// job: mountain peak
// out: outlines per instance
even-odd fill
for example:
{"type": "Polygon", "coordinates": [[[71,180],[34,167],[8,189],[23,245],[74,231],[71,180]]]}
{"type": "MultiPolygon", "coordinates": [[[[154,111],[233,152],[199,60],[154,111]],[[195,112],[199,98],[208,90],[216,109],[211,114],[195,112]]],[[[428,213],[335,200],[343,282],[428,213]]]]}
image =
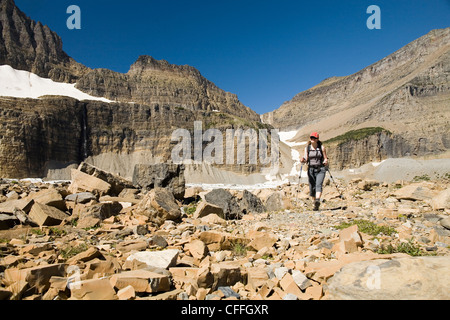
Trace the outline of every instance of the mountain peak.
{"type": "Polygon", "coordinates": [[[24,14],[15,4],[14,0],[0,0],[0,65],[9,65],[18,70],[23,70],[31,72],[45,78],[50,78],[55,81],[62,82],[74,82],[79,76],[85,72],[88,68],[77,63],[64,52],[61,38],[47,26],[39,22],[35,22],[24,14]]]}
{"type": "Polygon", "coordinates": [[[153,71],[158,71],[169,72],[191,76],[201,76],[200,72],[195,68],[191,66],[187,65],[180,65],[172,64],[165,60],[158,60],[148,55],[141,55],[137,60],[130,68],[128,74],[140,74],[144,72],[153,71]]]}

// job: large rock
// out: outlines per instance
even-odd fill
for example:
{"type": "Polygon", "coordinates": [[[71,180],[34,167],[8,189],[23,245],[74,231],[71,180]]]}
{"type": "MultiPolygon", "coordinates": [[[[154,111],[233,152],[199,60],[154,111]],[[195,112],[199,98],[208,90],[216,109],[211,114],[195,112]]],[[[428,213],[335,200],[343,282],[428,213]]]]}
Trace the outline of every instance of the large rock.
{"type": "Polygon", "coordinates": [[[130,255],[126,260],[129,261],[137,260],[144,263],[149,267],[165,269],[175,266],[179,254],[179,250],[173,249],[170,249],[162,251],[156,251],[152,252],[148,251],[137,252],[130,255]]]}
{"type": "Polygon", "coordinates": [[[0,230],[7,230],[14,227],[16,225],[20,224],[20,223],[19,219],[15,216],[8,215],[6,214],[1,214],[0,212],[0,230]]]}
{"type": "Polygon", "coordinates": [[[450,300],[450,257],[444,256],[442,257],[414,257],[389,260],[384,259],[351,263],[345,266],[328,281],[328,299],[333,300],[450,300]]]}
{"type": "Polygon", "coordinates": [[[450,209],[450,188],[446,189],[447,190],[442,191],[431,200],[431,203],[433,210],[441,210],[450,209]]]}
{"type": "Polygon", "coordinates": [[[179,220],[181,216],[181,211],[175,199],[173,194],[169,191],[165,189],[161,188],[156,188],[147,193],[147,194],[138,204],[136,209],[136,213],[145,215],[149,217],[151,221],[161,226],[166,220],[170,220],[175,221],[179,220]]]}
{"type": "Polygon", "coordinates": [[[198,205],[195,212],[194,213],[193,217],[196,218],[201,218],[211,214],[215,214],[221,218],[225,218],[225,216],[222,208],[204,201],[199,204],[198,205]]]}
{"type": "Polygon", "coordinates": [[[242,218],[243,214],[241,209],[236,199],[229,191],[222,189],[216,189],[204,195],[204,197],[206,202],[222,208],[226,219],[238,219],[242,218]]]}
{"type": "Polygon", "coordinates": [[[32,208],[29,214],[29,218],[40,226],[53,226],[58,225],[67,218],[70,217],[60,210],[56,208],[44,205],[39,203],[35,203],[32,208]]]}
{"type": "Polygon", "coordinates": [[[48,189],[42,190],[36,193],[32,194],[29,195],[28,198],[34,200],[34,202],[39,203],[53,207],[63,211],[67,209],[63,198],[60,192],[55,189],[51,188],[52,189],[48,189]]]}
{"type": "Polygon", "coordinates": [[[433,198],[437,194],[435,191],[431,190],[432,184],[426,183],[413,183],[402,188],[394,192],[394,196],[399,200],[405,200],[420,201],[429,200],[433,198]]]}
{"type": "Polygon", "coordinates": [[[244,190],[243,194],[242,199],[240,202],[240,206],[242,211],[246,213],[262,213],[266,211],[266,209],[262,202],[257,196],[250,192],[246,190],[244,190]]]}
{"type": "Polygon", "coordinates": [[[151,165],[141,164],[135,166],[133,176],[133,184],[145,189],[152,189],[157,187],[166,188],[172,192],[177,199],[184,199],[185,188],[184,165],[160,163],[151,165]]]}
{"type": "Polygon", "coordinates": [[[100,179],[110,184],[111,186],[110,191],[110,195],[114,196],[118,196],[124,189],[128,188],[132,188],[134,187],[132,182],[125,179],[117,175],[107,172],[87,163],[83,162],[79,165],[78,170],[92,176],[100,179]]]}
{"type": "Polygon", "coordinates": [[[81,192],[90,192],[99,195],[104,195],[109,194],[110,188],[111,190],[111,185],[105,181],[93,176],[87,174],[83,172],[78,170],[72,169],[71,172],[71,177],[72,182],[68,189],[68,191],[74,194],[81,192]]]}

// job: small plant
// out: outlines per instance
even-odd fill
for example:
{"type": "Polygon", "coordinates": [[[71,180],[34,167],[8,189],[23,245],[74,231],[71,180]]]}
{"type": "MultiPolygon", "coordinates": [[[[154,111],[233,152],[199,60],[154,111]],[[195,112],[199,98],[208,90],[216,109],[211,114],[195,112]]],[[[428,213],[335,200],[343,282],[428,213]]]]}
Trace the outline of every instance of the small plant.
{"type": "Polygon", "coordinates": [[[245,256],[247,252],[247,246],[239,242],[235,242],[237,243],[232,244],[232,249],[233,253],[237,256],[245,256]]]}
{"type": "Polygon", "coordinates": [[[50,233],[48,234],[53,235],[59,237],[65,236],[68,233],[64,230],[62,230],[55,227],[51,227],[50,229],[50,233]]]}
{"type": "Polygon", "coordinates": [[[64,259],[68,259],[76,255],[89,249],[88,245],[84,243],[76,247],[68,247],[64,249],[62,249],[60,254],[64,259]]]}
{"type": "Polygon", "coordinates": [[[193,215],[195,212],[197,208],[197,203],[191,203],[193,204],[189,204],[189,206],[185,209],[185,213],[189,216],[193,215]]]}
{"type": "Polygon", "coordinates": [[[45,234],[43,230],[39,229],[33,229],[32,228],[31,233],[36,235],[41,236],[45,234]]]}
{"type": "Polygon", "coordinates": [[[354,220],[354,221],[347,223],[341,223],[341,225],[337,226],[336,225],[336,229],[343,229],[356,225],[358,226],[359,231],[370,235],[375,236],[379,235],[380,233],[390,236],[398,232],[394,229],[395,228],[384,226],[380,226],[370,221],[364,220],[354,220]]]}
{"type": "Polygon", "coordinates": [[[390,244],[386,246],[382,245],[378,251],[377,252],[377,253],[382,254],[403,253],[405,253],[411,256],[418,256],[429,255],[422,251],[420,247],[418,245],[414,244],[413,239],[411,239],[407,242],[402,242],[395,247],[391,244],[390,244]]]}
{"type": "Polygon", "coordinates": [[[429,181],[432,179],[426,174],[425,174],[421,176],[416,176],[413,178],[413,182],[429,181]]]}

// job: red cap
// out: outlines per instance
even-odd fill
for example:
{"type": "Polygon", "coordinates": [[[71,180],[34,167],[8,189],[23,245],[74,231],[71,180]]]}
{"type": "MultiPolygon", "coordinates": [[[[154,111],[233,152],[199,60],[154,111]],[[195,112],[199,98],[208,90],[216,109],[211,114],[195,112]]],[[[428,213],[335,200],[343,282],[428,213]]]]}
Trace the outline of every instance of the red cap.
{"type": "Polygon", "coordinates": [[[314,137],[318,139],[319,139],[319,134],[316,132],[312,132],[314,133],[311,133],[310,137],[314,137]]]}

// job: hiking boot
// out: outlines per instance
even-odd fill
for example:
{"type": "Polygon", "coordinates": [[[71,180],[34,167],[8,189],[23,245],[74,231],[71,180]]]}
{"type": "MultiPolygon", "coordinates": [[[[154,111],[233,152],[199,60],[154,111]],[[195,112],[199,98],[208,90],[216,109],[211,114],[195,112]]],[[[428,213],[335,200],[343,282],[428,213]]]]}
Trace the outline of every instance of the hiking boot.
{"type": "Polygon", "coordinates": [[[317,211],[318,211],[320,206],[320,200],[316,199],[314,203],[314,209],[312,210],[317,211]]]}

